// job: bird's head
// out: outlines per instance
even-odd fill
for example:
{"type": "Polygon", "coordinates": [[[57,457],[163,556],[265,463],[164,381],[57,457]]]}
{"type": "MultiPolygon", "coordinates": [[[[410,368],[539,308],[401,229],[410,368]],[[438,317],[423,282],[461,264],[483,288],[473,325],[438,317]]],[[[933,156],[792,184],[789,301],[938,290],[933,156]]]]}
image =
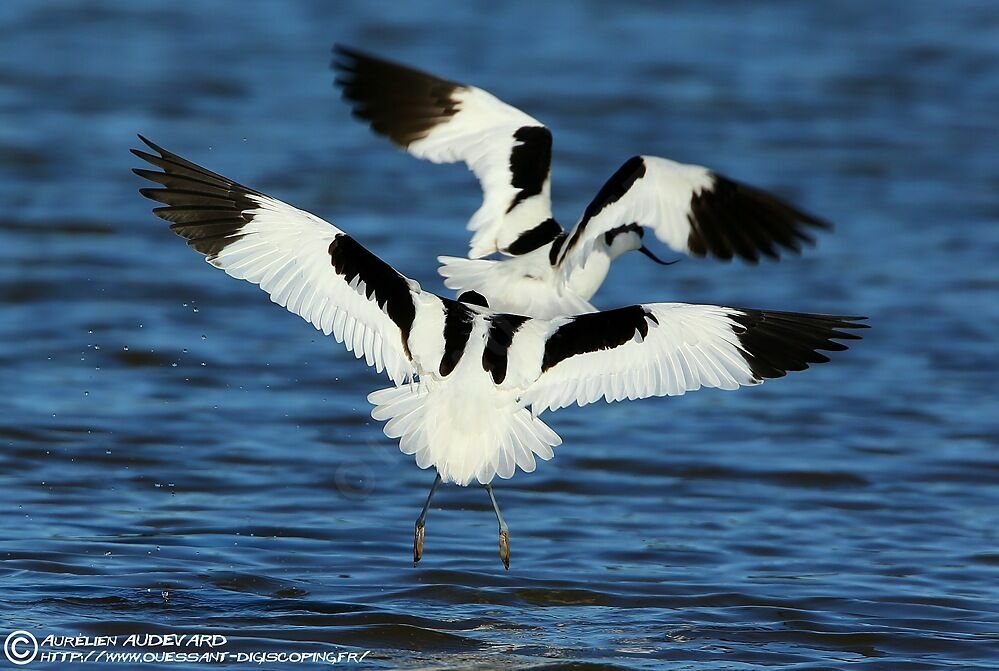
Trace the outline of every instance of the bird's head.
{"type": "Polygon", "coordinates": [[[657,257],[643,244],[644,228],[635,222],[609,230],[603,236],[607,251],[612,260],[629,251],[639,251],[655,262],[662,265],[671,265],[677,261],[667,262],[663,261],[657,257]]]}

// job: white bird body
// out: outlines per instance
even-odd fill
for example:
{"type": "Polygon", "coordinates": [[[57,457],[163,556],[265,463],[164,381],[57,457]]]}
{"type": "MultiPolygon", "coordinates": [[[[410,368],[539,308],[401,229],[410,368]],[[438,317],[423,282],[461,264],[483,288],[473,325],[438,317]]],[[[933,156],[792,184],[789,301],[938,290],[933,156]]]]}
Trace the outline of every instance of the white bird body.
{"type": "Polygon", "coordinates": [[[609,268],[609,261],[604,264],[602,275],[595,277],[600,272],[601,264],[595,262],[576,272],[577,287],[587,280],[590,286],[585,290],[574,290],[561,279],[558,269],[552,266],[548,260],[550,244],[524,255],[502,259],[472,259],[444,256],[437,257],[440,264],[439,272],[444,279],[444,285],[460,293],[474,291],[487,298],[489,306],[499,311],[545,318],[596,311],[587,300],[601,283],[609,268]]]}
{"type": "Polygon", "coordinates": [[[609,246],[601,239],[594,240],[579,265],[565,266],[551,263],[554,243],[549,243],[535,250],[519,256],[496,259],[470,259],[448,256],[438,256],[439,272],[444,279],[445,286],[459,293],[474,291],[486,297],[490,306],[497,310],[549,319],[559,316],[591,312],[597,309],[588,302],[602,285],[614,260],[625,253],[641,247],[641,236],[631,230],[616,235],[609,246]]]}
{"type": "MultiPolygon", "coordinates": [[[[837,330],[857,327],[850,319],[670,303],[639,305],[604,312],[586,311],[570,316],[531,318],[437,296],[392,269],[333,224],[199,167],[146,141],[160,156],[136,151],[137,155],[165,171],[136,170],[141,175],[167,188],[142,190],[143,194],[168,205],[154,210],[213,265],[234,277],[259,285],[274,301],[308,321],[394,381],[395,387],[370,394],[375,419],[387,421],[384,432],[423,468],[435,467],[444,480],[462,485],[512,477],[516,468],[533,472],[537,458],[548,460],[561,440],[537,415],[569,405],[679,394],[705,387],[732,389],[827,359],[812,349],[844,349],[831,339],[857,337],[837,330]],[[758,348],[775,360],[765,364],[755,361],[758,348]],[[790,352],[770,351],[786,340],[790,352]]],[[[532,263],[549,274],[552,267],[524,255],[496,269],[498,274],[515,265],[532,263]]],[[[604,273],[613,250],[592,256],[578,273],[594,264],[604,273]]]]}
{"type": "MultiPolygon", "coordinates": [[[[434,491],[441,481],[465,485],[489,482],[536,469],[536,459],[550,460],[561,440],[538,416],[569,405],[682,394],[704,387],[734,389],[829,360],[816,350],[846,350],[837,340],[859,337],[845,330],[861,327],[851,318],[672,303],[636,305],[603,312],[591,311],[548,319],[518,315],[435,295],[395,270],[331,223],[211,172],[143,139],[158,155],[132,150],[163,172],[135,169],[135,173],[164,187],[140,190],[143,195],[166,205],[153,210],[211,264],[233,277],[259,285],[275,302],[304,319],[391,379],[395,386],[370,393],[373,419],[386,422],[384,432],[422,467],[437,469],[434,491]]],[[[603,272],[617,248],[590,257],[577,273],[596,266],[593,275],[579,275],[581,287],[603,272]]],[[[500,527],[500,555],[506,565],[509,559],[508,532],[493,498],[500,527]]],[[[429,499],[417,524],[413,558],[419,560],[429,499]]],[[[517,264],[545,269],[544,264],[525,256],[489,272],[502,273],[517,264]]]]}
{"type": "Polygon", "coordinates": [[[494,307],[539,317],[573,314],[590,307],[588,302],[604,281],[611,263],[626,251],[638,250],[659,261],[641,242],[645,231],[650,229],[657,239],[678,253],[729,260],[736,257],[755,263],[762,255],[776,260],[781,249],[799,252],[802,243],[813,243],[808,228],[829,228],[827,223],[761,190],[727,178],[703,166],[684,164],[656,156],[633,156],[604,184],[571,231],[564,231],[552,216],[550,174],[552,134],[540,121],[479,88],[451,81],[338,45],[333,64],[341,76],[337,80],[356,116],[370,123],[372,129],[416,157],[438,163],[464,162],[477,177],[483,192],[483,203],[466,225],[473,232],[468,253],[471,263],[452,256],[439,256],[446,286],[459,292],[476,290],[494,307]],[[507,258],[486,260],[482,257],[497,253],[507,258]]]}

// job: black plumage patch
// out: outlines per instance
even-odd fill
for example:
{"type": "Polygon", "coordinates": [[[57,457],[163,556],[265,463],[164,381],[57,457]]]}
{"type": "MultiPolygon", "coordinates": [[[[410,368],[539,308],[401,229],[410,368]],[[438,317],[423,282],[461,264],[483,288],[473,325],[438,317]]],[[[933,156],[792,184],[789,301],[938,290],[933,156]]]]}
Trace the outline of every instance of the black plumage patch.
{"type": "Polygon", "coordinates": [[[627,225],[619,226],[607,231],[604,234],[604,242],[609,248],[612,244],[614,239],[620,234],[628,232],[635,232],[641,239],[644,235],[644,230],[638,223],[632,223],[627,225]]]}
{"type": "Polygon", "coordinates": [[[366,297],[375,301],[401,331],[402,344],[407,357],[411,358],[408,342],[416,311],[410,287],[406,279],[388,264],[384,262],[346,234],[340,233],[330,244],[328,249],[334,271],[349,284],[356,279],[364,283],[366,297]]]}
{"type": "Polygon", "coordinates": [[[557,329],[546,341],[542,362],[542,372],[546,371],[572,356],[614,348],[633,340],[637,331],[644,339],[649,333],[649,320],[658,324],[656,317],[641,304],[607,311],[579,315],[557,329]]]}
{"type": "Polygon", "coordinates": [[[578,242],[590,220],[597,216],[605,207],[619,200],[630,190],[634,183],[645,175],[646,171],[645,163],[641,156],[634,156],[626,161],[604,184],[593,199],[587,206],[581,219],[567,245],[565,249],[570,249],[578,242]]]}
{"type": "Polygon", "coordinates": [[[473,327],[474,315],[467,307],[460,302],[442,298],[444,313],[444,345],[443,352],[439,366],[439,373],[443,378],[450,374],[458,364],[464,352],[473,327]]]}
{"type": "Polygon", "coordinates": [[[735,330],[744,356],[757,380],[781,377],[788,371],[804,370],[811,364],[828,362],[828,358],[816,350],[835,351],[847,350],[847,346],[835,341],[861,339],[859,335],[844,330],[868,328],[866,324],[856,323],[867,318],[744,309],[740,308],[729,317],[738,325],[735,330]]]}
{"type": "Polygon", "coordinates": [[[567,238],[567,233],[562,232],[553,240],[552,245],[549,251],[549,261],[552,266],[556,265],[560,252],[567,238]]]}
{"type": "Polygon", "coordinates": [[[131,150],[134,155],[159,168],[162,172],[145,169],[132,169],[135,174],[163,186],[165,188],[141,188],[140,194],[166,206],[153,209],[155,215],[171,223],[171,230],[187,240],[190,247],[212,259],[224,248],[242,237],[240,231],[253,217],[248,213],[259,205],[249,195],[264,197],[261,193],[232,181],[165,150],[140,135],[139,139],[160,155],[158,156],[136,149],[131,150]]]}
{"type": "Polygon", "coordinates": [[[472,290],[466,290],[460,294],[457,298],[458,301],[466,304],[476,305],[489,308],[487,299],[483,295],[476,291],[472,290]]]}
{"type": "Polygon", "coordinates": [[[517,142],[512,149],[510,159],[510,167],[512,178],[512,185],[519,190],[506,211],[511,212],[519,203],[528,198],[540,194],[550,171],[552,148],[552,136],[550,131],[542,126],[526,126],[518,129],[514,134],[514,138],[517,142]]]}
{"type": "Polygon", "coordinates": [[[551,217],[536,226],[524,232],[510,245],[504,251],[509,254],[516,256],[525,254],[535,250],[555,240],[563,231],[562,227],[551,217]]]}
{"type": "Polygon", "coordinates": [[[524,316],[508,314],[497,314],[490,317],[490,324],[482,357],[482,365],[484,370],[491,374],[495,384],[500,384],[505,380],[508,363],[508,354],[514,335],[529,318],[524,316]]]}
{"type": "Polygon", "coordinates": [[[690,253],[695,256],[711,256],[725,260],[737,257],[755,263],[761,255],[774,259],[779,257],[779,247],[800,253],[802,243],[813,244],[814,240],[807,228],[830,229],[829,223],[805,212],[765,192],[714,173],[712,186],[692,195],[688,217],[691,228],[687,243],[690,253]]]}
{"type": "Polygon", "coordinates": [[[351,105],[354,116],[368,122],[373,131],[388,138],[397,145],[404,147],[425,136],[437,125],[450,119],[460,110],[453,94],[464,86],[406,66],[372,56],[337,44],[334,48],[332,66],[339,74],[336,83],[342,90],[343,98],[351,105]]]}

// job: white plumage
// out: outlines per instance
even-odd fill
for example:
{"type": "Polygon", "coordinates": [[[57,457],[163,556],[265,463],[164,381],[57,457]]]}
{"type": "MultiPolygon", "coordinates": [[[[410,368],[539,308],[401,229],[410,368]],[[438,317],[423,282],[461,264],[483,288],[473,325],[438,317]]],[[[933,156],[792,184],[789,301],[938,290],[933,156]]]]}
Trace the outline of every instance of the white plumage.
{"type": "Polygon", "coordinates": [[[386,422],[384,430],[422,468],[435,468],[442,480],[463,485],[511,477],[517,468],[531,473],[538,459],[548,460],[561,440],[537,415],[569,405],[680,394],[703,387],[733,389],[827,360],[815,351],[846,349],[834,340],[858,337],[843,330],[857,328],[855,319],[670,303],[640,305],[549,320],[509,314],[437,296],[402,275],[331,223],[200,167],[143,139],[157,154],[133,150],[136,155],[161,169],[134,171],[164,188],[142,189],[142,194],[167,206],[153,210],[211,264],[234,277],[259,285],[276,302],[336,339],[378,371],[384,371],[396,386],[370,393],[374,419],[386,422]]]}
{"type": "Polygon", "coordinates": [[[519,192],[514,185],[509,158],[515,147],[525,144],[514,136],[521,127],[543,128],[541,123],[517,109],[504,103],[484,90],[473,87],[466,87],[454,92],[453,97],[461,112],[436,127],[434,132],[411,142],[407,148],[414,156],[437,163],[465,162],[483,187],[484,202],[468,222],[468,229],[474,232],[470,245],[469,257],[479,258],[508,247],[525,230],[550,216],[550,181],[545,180],[541,193],[519,202],[516,207],[509,207],[519,192]]]}
{"type": "Polygon", "coordinates": [[[599,191],[571,231],[564,231],[552,216],[550,173],[552,138],[550,131],[538,120],[481,89],[445,79],[339,45],[334,50],[334,66],[339,74],[337,81],[356,116],[414,156],[439,163],[464,162],[478,178],[483,192],[483,204],[467,223],[473,233],[467,258],[438,256],[446,286],[459,292],[476,290],[496,309],[547,318],[594,309],[587,303],[602,284],[614,259],[635,249],[659,261],[642,243],[646,229],[676,253],[727,260],[737,257],[754,263],[761,257],[778,258],[781,250],[800,251],[801,244],[814,242],[809,229],[829,228],[829,224],[759,189],[729,179],[703,166],[683,164],[655,156],[636,156],[626,161],[599,191]],[[506,258],[488,260],[481,258],[495,252],[506,258]]]}

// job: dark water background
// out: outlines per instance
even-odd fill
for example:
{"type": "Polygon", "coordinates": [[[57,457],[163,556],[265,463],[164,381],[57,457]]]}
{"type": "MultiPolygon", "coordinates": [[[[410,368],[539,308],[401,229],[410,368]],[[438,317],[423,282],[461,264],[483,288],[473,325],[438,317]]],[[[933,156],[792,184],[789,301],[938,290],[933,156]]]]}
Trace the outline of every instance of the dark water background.
{"type": "Polygon", "coordinates": [[[0,627],[46,633],[211,632],[228,636],[228,651],[373,650],[364,667],[706,669],[995,669],[999,664],[999,407],[996,390],[999,319],[999,6],[992,2],[514,3],[135,3],[122,1],[0,3],[0,627]],[[872,315],[868,338],[827,365],[756,389],[563,410],[549,420],[565,440],[554,461],[496,488],[512,532],[513,563],[506,573],[497,558],[495,521],[481,489],[445,488],[430,515],[424,562],[410,565],[412,526],[431,480],[369,421],[364,394],[386,382],[257,291],[208,267],[150,215],[127,151],[137,131],[215,170],[331,219],[427,288],[441,289],[434,256],[465,251],[463,223],[478,205],[478,190],[463,168],[425,165],[395,151],[354,123],[330,86],[327,51],[335,39],[488,88],[546,122],[556,135],[553,189],[558,217],[569,224],[619,162],[641,151],[705,164],[790,197],[839,224],[806,256],[759,267],[690,260],[664,270],[636,256],[618,264],[596,301],[607,308],[639,300],[678,300],[872,315]]]}

